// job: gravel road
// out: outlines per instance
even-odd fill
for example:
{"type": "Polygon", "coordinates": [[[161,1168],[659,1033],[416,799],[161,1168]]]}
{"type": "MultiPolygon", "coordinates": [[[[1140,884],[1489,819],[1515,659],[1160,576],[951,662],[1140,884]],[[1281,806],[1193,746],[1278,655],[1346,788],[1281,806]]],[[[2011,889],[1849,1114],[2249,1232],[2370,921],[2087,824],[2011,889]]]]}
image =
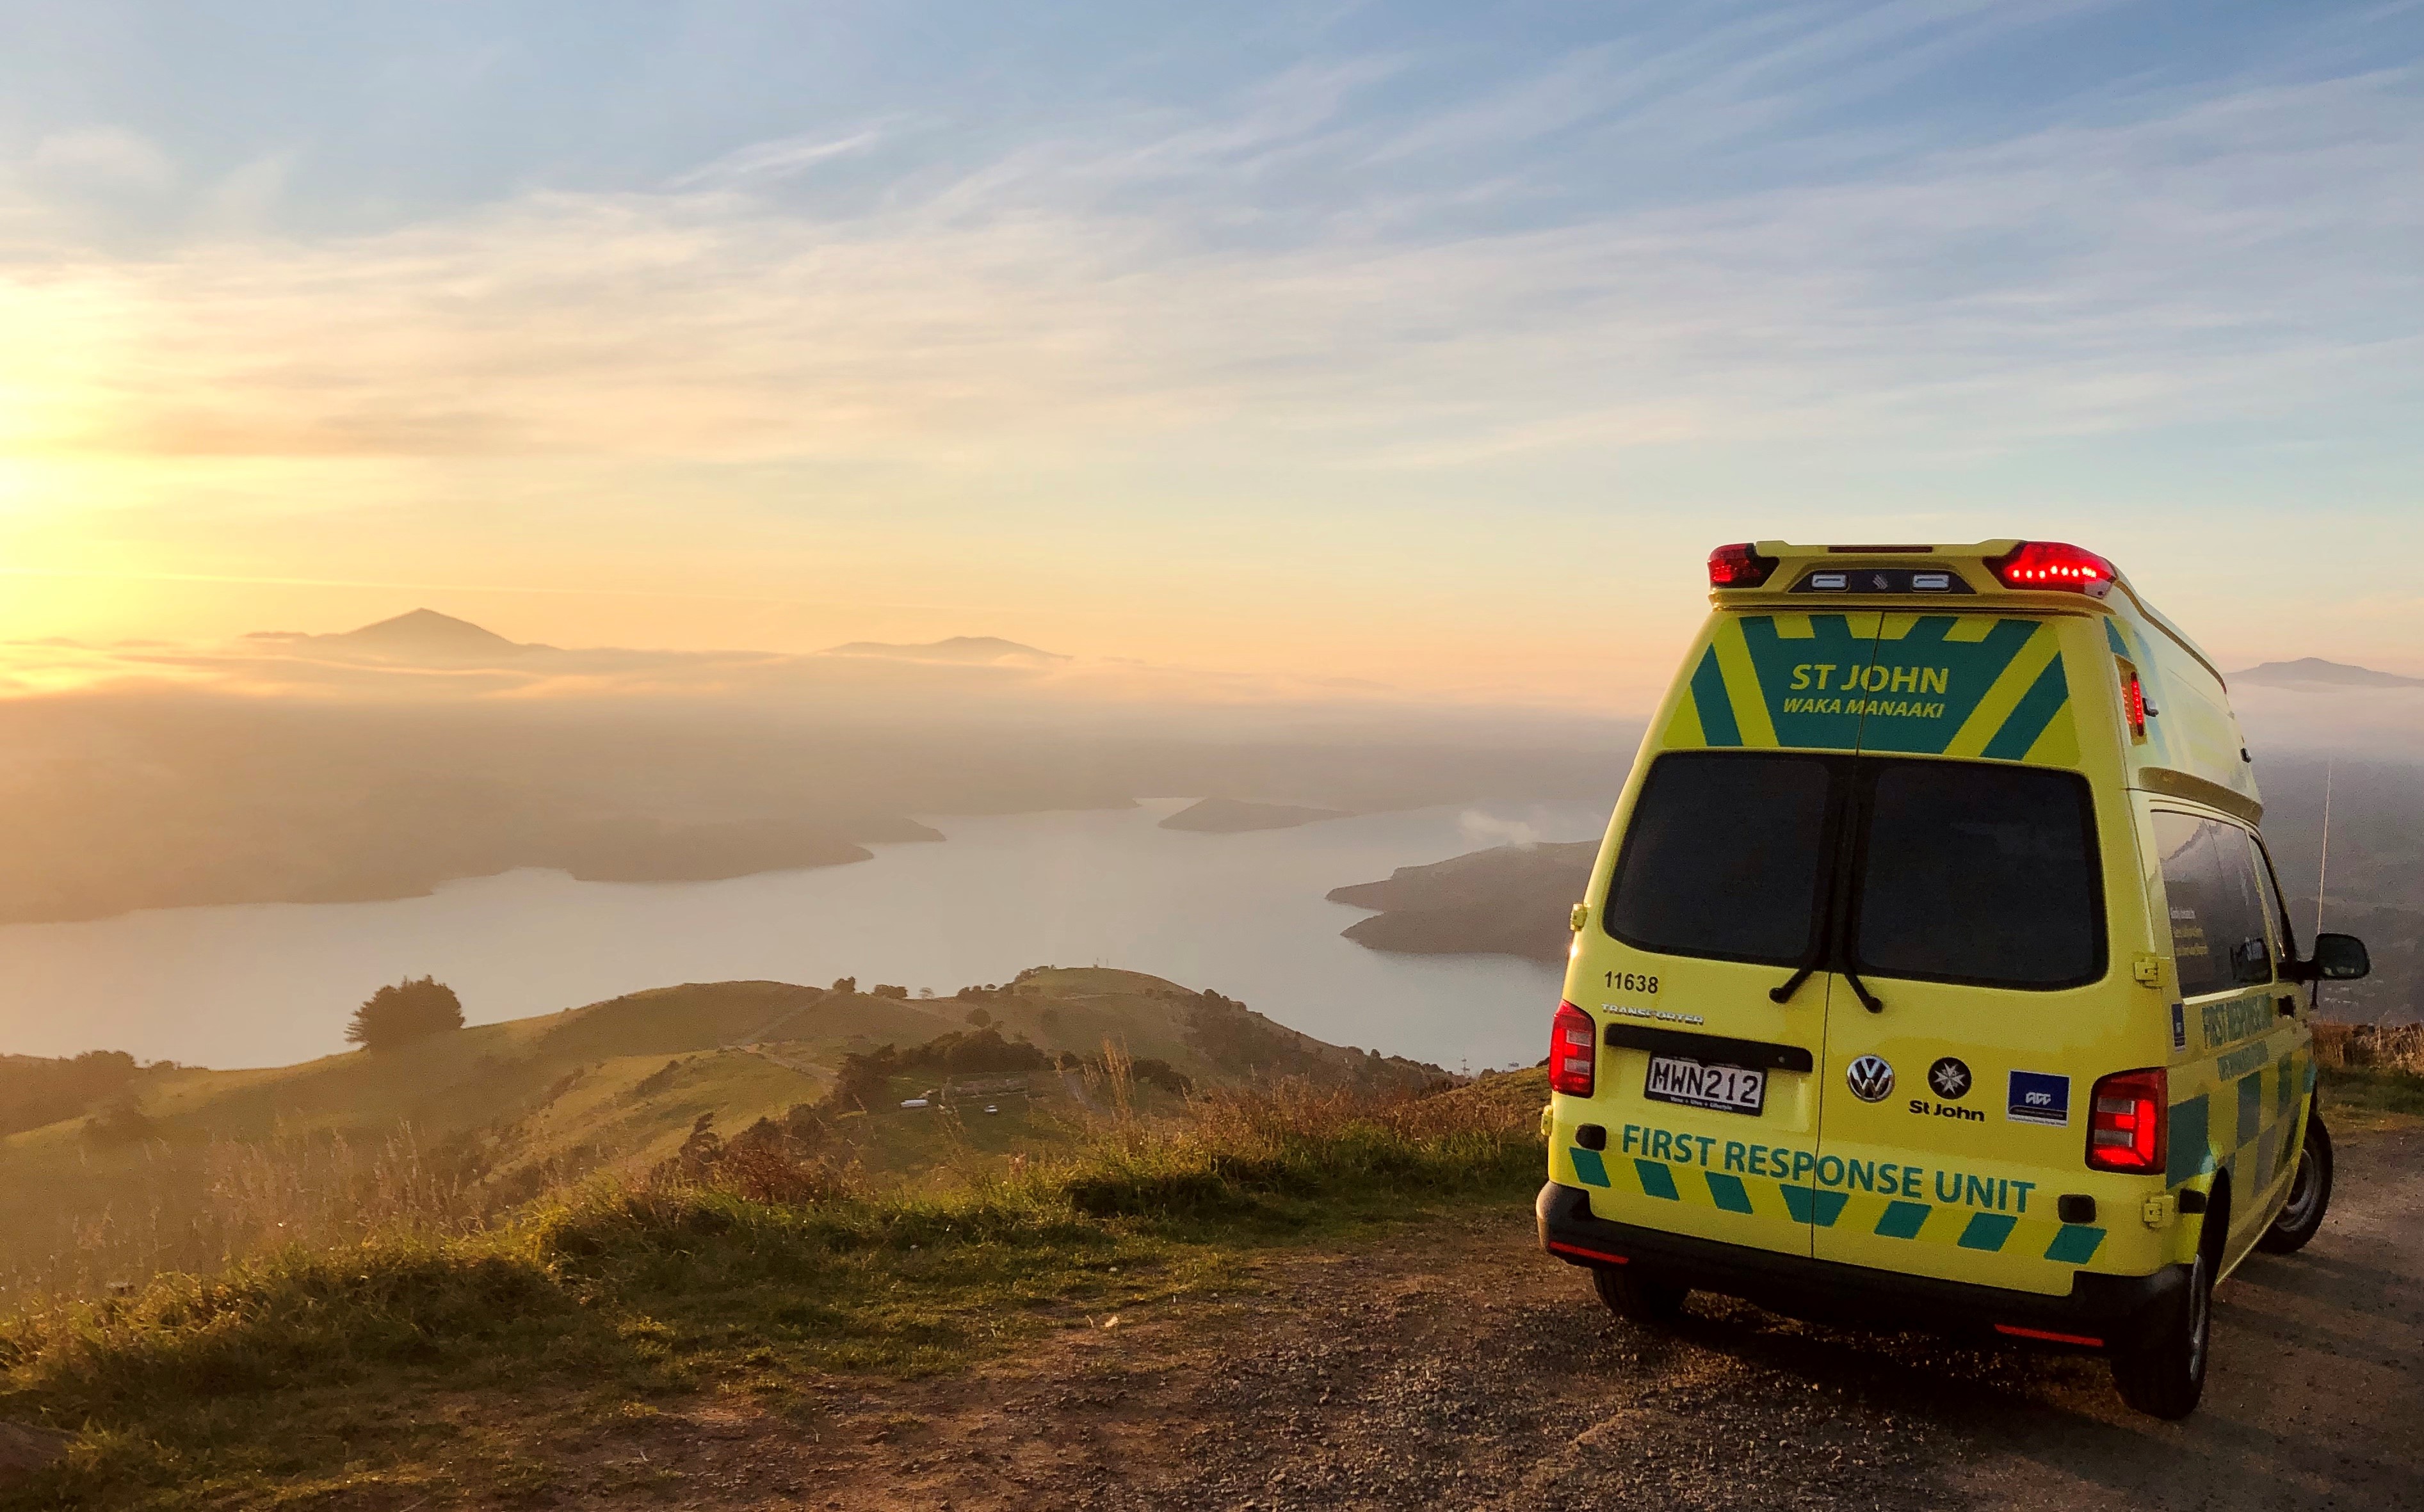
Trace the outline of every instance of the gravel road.
{"type": "MultiPolygon", "coordinates": [[[[1016,1360],[940,1382],[824,1382],[816,1411],[777,1418],[734,1409],[664,1420],[630,1443],[604,1446],[597,1469],[643,1452],[663,1503],[702,1507],[1185,1508],[2424,1508],[2424,1130],[2347,1139],[2332,1218],[2302,1255],[2253,1258],[2218,1295],[2215,1370],[2200,1413],[2176,1425],[2130,1415],[2094,1360],[1954,1349],[1925,1339],[1820,1329],[1705,1297],[1670,1331],[1619,1323],[1597,1306],[1585,1277],[1533,1250],[1528,1211],[1410,1230],[1379,1254],[1289,1254],[1264,1265],[1265,1290],[1241,1301],[1131,1313],[1117,1329],[1074,1328],[1016,1360]]],[[[601,1475],[595,1499],[622,1503],[601,1475]]]]}

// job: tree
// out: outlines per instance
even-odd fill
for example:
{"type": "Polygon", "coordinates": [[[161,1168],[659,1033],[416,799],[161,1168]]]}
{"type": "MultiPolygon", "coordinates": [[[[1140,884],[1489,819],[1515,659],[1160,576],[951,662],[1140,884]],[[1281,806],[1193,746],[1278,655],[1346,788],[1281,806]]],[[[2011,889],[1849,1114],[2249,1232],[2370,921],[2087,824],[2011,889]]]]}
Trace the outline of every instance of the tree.
{"type": "Polygon", "coordinates": [[[373,1051],[391,1049],[463,1027],[464,1015],[459,999],[452,988],[427,977],[381,987],[357,1009],[345,1031],[345,1040],[373,1051]]]}

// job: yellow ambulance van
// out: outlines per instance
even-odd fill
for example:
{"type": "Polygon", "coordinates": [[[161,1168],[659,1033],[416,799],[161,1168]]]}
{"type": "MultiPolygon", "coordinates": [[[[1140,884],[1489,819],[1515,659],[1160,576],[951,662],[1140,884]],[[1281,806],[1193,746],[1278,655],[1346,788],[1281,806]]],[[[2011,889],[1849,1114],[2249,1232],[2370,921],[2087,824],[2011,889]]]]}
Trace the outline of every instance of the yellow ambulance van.
{"type": "Polygon", "coordinates": [[[2100,556],[2066,544],[2001,540],[1966,546],[1746,544],[1720,548],[1709,560],[1713,612],[1655,717],[1618,804],[1584,902],[1552,1038],[1548,1178],[1536,1205],[1541,1245],[1589,1270],[1607,1305],[1638,1320],[1672,1314],[1693,1288],[1743,1297],[1784,1312],[2108,1355],[2123,1398],[2158,1417],[2192,1411],[2207,1373],[2212,1288],[2253,1249],[2294,1250],[2317,1230],[2331,1194],[2331,1145],[2316,1108],[2307,983],[2364,976],[2368,955],[2352,936],[2320,934],[2303,954],[2259,833],[2259,794],[2223,679],[2209,660],[2100,556]]]}

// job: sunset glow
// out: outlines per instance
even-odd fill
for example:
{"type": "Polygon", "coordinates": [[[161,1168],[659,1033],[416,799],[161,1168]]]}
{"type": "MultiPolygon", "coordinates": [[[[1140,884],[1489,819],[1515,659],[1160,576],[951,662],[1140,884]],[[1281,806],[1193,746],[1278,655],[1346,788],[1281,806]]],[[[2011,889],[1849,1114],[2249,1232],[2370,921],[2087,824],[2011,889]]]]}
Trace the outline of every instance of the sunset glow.
{"type": "MultiPolygon", "coordinates": [[[[843,80],[908,37],[871,9],[773,56],[785,87],[725,101],[675,88],[630,120],[630,92],[452,20],[416,36],[463,70],[439,96],[391,102],[413,154],[347,135],[296,99],[225,133],[183,129],[252,87],[250,43],[231,38],[175,98],[147,105],[135,83],[165,40],[88,34],[59,10],[18,25],[0,162],[0,639],[217,644],[259,629],[340,629],[424,603],[550,644],[806,651],[848,638],[997,633],[1074,654],[1250,675],[1352,676],[1450,699],[1640,708],[1699,606],[1698,560],[1712,543],[1755,536],[1972,539],[2017,532],[2092,542],[2235,659],[2308,652],[2423,670],[2406,557],[2417,549],[2415,325],[2413,64],[2352,72],[2317,33],[2270,57],[2259,39],[2159,88],[2129,83],[2126,39],[2094,87],[2036,80],[2030,108],[1998,115],[1842,67],[1922,55],[1957,77],[2082,21],[1789,22],[1774,34],[1620,27],[1544,52],[1472,47],[1453,27],[1382,38],[1273,16],[1292,61],[1213,50],[1181,81],[1089,55],[1053,64],[1091,82],[1042,117],[988,95],[975,57],[947,62],[920,108],[878,108],[843,80]],[[456,134],[537,82],[597,142],[456,134]],[[100,68],[99,103],[72,107],[41,82],[61,49],[100,68]],[[2266,585],[2330,560],[2334,593],[2291,604],[2266,585]],[[2011,265],[1970,249],[2035,238],[2063,249],[2011,265]],[[2263,521],[2287,506],[2316,528],[2285,546],[2263,521]],[[2283,215],[2234,216],[2250,196],[2275,196],[2283,215]]],[[[17,645],[19,691],[79,682],[106,661],[17,645]]],[[[788,25],[772,11],[700,45],[746,54],[788,25]]],[[[338,74],[372,67],[369,35],[327,60],[338,74]]],[[[654,68],[638,38],[597,39],[631,69],[654,68]]]]}

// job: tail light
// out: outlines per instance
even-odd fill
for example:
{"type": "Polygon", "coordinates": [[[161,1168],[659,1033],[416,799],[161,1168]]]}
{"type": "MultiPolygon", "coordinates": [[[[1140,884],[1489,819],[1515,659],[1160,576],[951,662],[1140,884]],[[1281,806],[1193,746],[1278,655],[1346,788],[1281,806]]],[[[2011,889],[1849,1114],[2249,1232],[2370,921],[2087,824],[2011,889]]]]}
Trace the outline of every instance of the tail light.
{"type": "Polygon", "coordinates": [[[1587,1098],[1594,1093],[1597,1031],[1594,1020],[1570,1001],[1561,1001],[1554,1020],[1549,1066],[1550,1086],[1553,1092],[1587,1098]]]}
{"type": "Polygon", "coordinates": [[[2093,1169],[2135,1173],[2163,1171],[2167,1162],[2167,1074],[2160,1068],[2126,1072],[2101,1077],[2095,1085],[2091,1098],[2086,1164],[2093,1169]]]}
{"type": "Polygon", "coordinates": [[[1750,542],[1720,546],[1712,551],[1708,560],[1709,581],[1713,588],[1755,588],[1763,584],[1778,565],[1777,559],[1759,555],[1750,542]]]}
{"type": "Polygon", "coordinates": [[[2010,552],[1985,563],[2006,588],[2040,591],[2050,590],[2080,592],[2101,599],[2118,577],[2117,568],[2106,558],[2072,545],[2048,542],[2023,542],[2010,552]]]}
{"type": "Polygon", "coordinates": [[[2118,665],[2123,687],[2125,711],[2132,740],[2142,742],[2147,739],[2147,708],[2143,685],[2136,668],[2123,661],[2118,665]]]}

